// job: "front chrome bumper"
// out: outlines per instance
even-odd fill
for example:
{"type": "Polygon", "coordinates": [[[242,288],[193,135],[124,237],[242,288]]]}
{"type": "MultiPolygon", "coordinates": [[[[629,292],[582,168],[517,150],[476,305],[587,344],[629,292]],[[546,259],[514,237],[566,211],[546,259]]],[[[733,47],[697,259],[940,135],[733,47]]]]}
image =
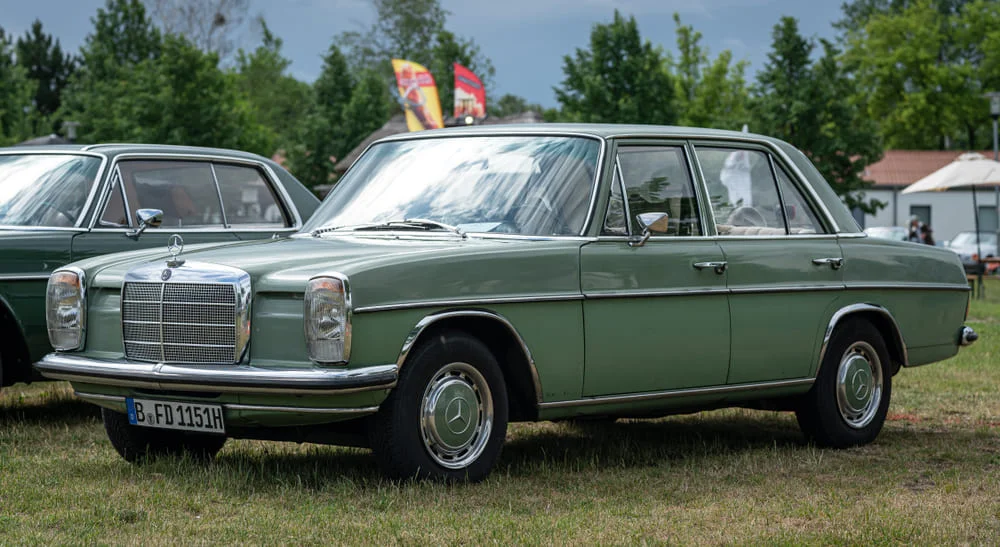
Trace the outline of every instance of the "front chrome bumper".
{"type": "Polygon", "coordinates": [[[139,363],[121,360],[104,360],[51,352],[34,365],[43,376],[51,379],[94,384],[144,389],[267,394],[343,394],[364,391],[394,388],[397,378],[397,365],[391,364],[349,369],[266,369],[242,365],[180,365],[139,363]]]}

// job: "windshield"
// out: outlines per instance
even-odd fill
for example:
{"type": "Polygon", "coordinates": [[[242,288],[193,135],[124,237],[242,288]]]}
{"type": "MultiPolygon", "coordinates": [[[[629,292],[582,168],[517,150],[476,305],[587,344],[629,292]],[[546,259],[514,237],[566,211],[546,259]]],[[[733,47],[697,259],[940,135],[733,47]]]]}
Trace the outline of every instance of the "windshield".
{"type": "Polygon", "coordinates": [[[21,154],[17,155],[0,155],[0,225],[19,226],[73,227],[82,213],[102,161],[96,157],[65,154],[21,154]]]}
{"type": "Polygon", "coordinates": [[[373,146],[338,184],[304,228],[304,232],[371,229],[373,225],[391,223],[393,229],[443,230],[449,227],[462,232],[517,234],[539,236],[580,235],[588,213],[600,151],[600,142],[594,139],[569,137],[509,136],[431,138],[382,143],[373,146]],[[412,219],[434,222],[400,223],[412,219]]]}
{"type": "MultiPolygon", "coordinates": [[[[961,232],[955,236],[951,243],[952,246],[976,246],[976,232],[961,232]]],[[[997,234],[990,232],[980,232],[980,245],[996,245],[997,239],[997,234]]]]}

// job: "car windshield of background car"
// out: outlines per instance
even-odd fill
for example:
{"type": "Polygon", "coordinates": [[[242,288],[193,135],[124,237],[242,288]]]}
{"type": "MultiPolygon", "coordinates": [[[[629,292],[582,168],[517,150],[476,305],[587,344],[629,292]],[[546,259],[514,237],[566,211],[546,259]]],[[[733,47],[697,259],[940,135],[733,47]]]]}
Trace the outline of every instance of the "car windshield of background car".
{"type": "Polygon", "coordinates": [[[97,157],[63,154],[18,154],[12,155],[0,155],[0,226],[26,226],[73,227],[82,213],[102,161],[97,157]]]}

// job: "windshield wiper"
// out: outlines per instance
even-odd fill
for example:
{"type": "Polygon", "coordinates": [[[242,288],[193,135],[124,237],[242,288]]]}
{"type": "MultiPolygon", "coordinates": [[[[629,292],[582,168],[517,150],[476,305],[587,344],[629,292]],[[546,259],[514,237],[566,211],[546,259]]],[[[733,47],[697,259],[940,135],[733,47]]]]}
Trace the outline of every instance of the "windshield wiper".
{"type": "Polygon", "coordinates": [[[379,223],[367,223],[320,228],[312,232],[313,237],[318,237],[320,234],[338,231],[389,230],[397,228],[410,228],[427,230],[436,229],[444,230],[452,232],[460,236],[464,239],[468,236],[464,231],[455,226],[432,220],[427,219],[411,218],[413,219],[392,220],[379,223]]]}

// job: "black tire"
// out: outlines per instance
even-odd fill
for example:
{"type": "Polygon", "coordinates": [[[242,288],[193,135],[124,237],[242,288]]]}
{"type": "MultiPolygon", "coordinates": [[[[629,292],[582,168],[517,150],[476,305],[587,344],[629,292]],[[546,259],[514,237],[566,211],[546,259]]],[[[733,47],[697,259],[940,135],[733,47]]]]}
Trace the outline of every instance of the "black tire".
{"type": "Polygon", "coordinates": [[[893,369],[886,344],[878,330],[868,321],[859,319],[850,321],[837,327],[830,340],[815,383],[801,402],[796,412],[798,422],[807,439],[821,447],[844,448],[868,444],[876,438],[884,424],[891,398],[893,369]],[[879,395],[877,405],[874,394],[877,387],[879,395]],[[842,370],[844,379],[842,383],[838,377],[842,370]]]}
{"type": "Polygon", "coordinates": [[[222,448],[227,440],[226,436],[201,433],[194,433],[136,426],[130,424],[126,415],[104,408],[102,412],[104,426],[111,444],[124,459],[132,463],[142,463],[148,459],[160,456],[182,456],[186,454],[198,460],[211,460],[222,448]]]}
{"type": "Polygon", "coordinates": [[[393,480],[422,479],[477,482],[486,478],[500,454],[506,434],[508,415],[508,399],[503,375],[495,357],[481,341],[462,332],[446,331],[434,335],[414,349],[403,366],[396,386],[369,422],[369,440],[379,467],[393,480]],[[488,408],[492,408],[492,420],[486,420],[488,408]],[[463,403],[459,399],[465,402],[466,418],[462,418],[463,403]],[[453,456],[442,453],[452,449],[457,453],[453,456]],[[469,448],[463,452],[462,447],[466,442],[469,448]],[[453,409],[455,418],[449,420],[453,409]]]}

